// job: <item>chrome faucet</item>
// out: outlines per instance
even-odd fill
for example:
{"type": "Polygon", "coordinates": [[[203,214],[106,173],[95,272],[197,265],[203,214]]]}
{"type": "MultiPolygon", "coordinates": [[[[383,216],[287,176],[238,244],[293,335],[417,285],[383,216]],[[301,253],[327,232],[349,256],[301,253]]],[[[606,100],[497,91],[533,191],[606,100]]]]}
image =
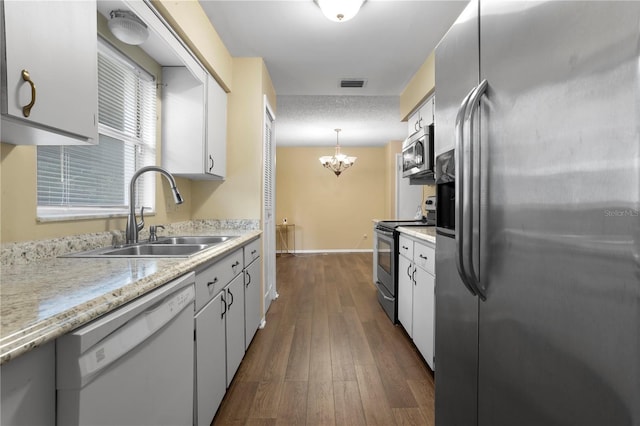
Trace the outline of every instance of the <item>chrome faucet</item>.
{"type": "Polygon", "coordinates": [[[130,211],[128,217],[126,229],[126,243],[129,244],[138,242],[138,232],[144,228],[144,215],[143,217],[144,206],[141,210],[141,222],[137,223],[135,212],[135,182],[139,176],[146,172],[153,171],[161,173],[169,182],[174,198],[176,204],[182,204],[184,200],[178,191],[174,177],[166,170],[157,166],[149,166],[141,168],[135,172],[131,179],[129,188],[130,202],[130,211]]]}

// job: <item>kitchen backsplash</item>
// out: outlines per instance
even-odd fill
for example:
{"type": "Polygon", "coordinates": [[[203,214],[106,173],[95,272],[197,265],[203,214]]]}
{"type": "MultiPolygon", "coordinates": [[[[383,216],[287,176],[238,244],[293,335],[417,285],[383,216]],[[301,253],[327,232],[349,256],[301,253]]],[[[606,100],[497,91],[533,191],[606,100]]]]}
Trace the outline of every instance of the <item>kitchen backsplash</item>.
{"type": "MultiPolygon", "coordinates": [[[[0,254],[0,265],[4,266],[25,264],[47,258],[59,256],[69,253],[95,249],[116,244],[122,244],[125,236],[123,231],[115,230],[105,232],[68,236],[46,240],[41,240],[2,244],[0,254]]],[[[165,229],[159,232],[159,236],[166,235],[176,235],[182,232],[192,232],[227,229],[234,230],[255,230],[260,229],[260,221],[252,219],[243,219],[239,220],[198,220],[165,224],[165,229]]],[[[144,228],[140,233],[139,237],[141,242],[149,238],[148,228],[144,228]]]]}

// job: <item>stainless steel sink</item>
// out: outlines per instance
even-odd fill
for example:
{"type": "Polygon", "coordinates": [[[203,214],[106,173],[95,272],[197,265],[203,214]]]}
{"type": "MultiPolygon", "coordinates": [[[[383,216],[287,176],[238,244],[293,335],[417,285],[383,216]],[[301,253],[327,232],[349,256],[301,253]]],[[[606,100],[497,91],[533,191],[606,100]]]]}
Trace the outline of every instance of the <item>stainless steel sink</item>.
{"type": "Polygon", "coordinates": [[[191,255],[208,247],[208,245],[202,244],[180,244],[170,245],[148,244],[125,247],[104,252],[100,255],[115,257],[115,256],[124,257],[130,257],[134,256],[139,257],[182,257],[191,255]]]}
{"type": "Polygon", "coordinates": [[[237,237],[231,236],[175,236],[173,237],[161,237],[155,242],[152,244],[163,244],[161,245],[169,244],[173,245],[178,244],[205,244],[207,245],[218,244],[237,237]]]}
{"type": "Polygon", "coordinates": [[[154,258],[182,258],[191,256],[203,250],[234,238],[236,236],[177,236],[173,237],[163,237],[157,241],[141,243],[114,248],[110,247],[65,255],[60,257],[89,258],[99,258],[103,257],[116,258],[133,258],[137,257],[154,258]]]}

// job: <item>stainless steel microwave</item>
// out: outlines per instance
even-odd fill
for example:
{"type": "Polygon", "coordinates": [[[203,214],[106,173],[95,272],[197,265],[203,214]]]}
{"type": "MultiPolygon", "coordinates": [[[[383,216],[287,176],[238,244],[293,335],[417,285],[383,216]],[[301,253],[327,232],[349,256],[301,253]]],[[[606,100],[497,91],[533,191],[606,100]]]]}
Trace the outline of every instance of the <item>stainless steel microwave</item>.
{"type": "Polygon", "coordinates": [[[403,177],[414,178],[419,178],[433,176],[434,170],[434,126],[430,125],[421,129],[407,138],[403,143],[402,150],[402,157],[403,177]]]}

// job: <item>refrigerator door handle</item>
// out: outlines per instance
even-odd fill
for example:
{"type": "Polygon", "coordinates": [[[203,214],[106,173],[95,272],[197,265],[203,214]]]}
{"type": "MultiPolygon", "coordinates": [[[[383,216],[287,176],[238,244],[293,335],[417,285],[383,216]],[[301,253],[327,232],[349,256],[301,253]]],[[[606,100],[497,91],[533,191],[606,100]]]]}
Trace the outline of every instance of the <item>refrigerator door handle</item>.
{"type": "Polygon", "coordinates": [[[469,158],[465,158],[468,174],[462,179],[465,181],[463,185],[463,204],[464,208],[462,221],[464,240],[462,246],[462,255],[461,257],[463,268],[468,275],[469,283],[475,290],[481,300],[486,301],[486,294],[480,283],[479,275],[474,268],[473,259],[473,244],[472,239],[473,219],[475,210],[473,189],[474,167],[473,152],[475,147],[473,135],[474,121],[474,116],[478,109],[480,97],[486,92],[488,84],[486,78],[477,87],[473,92],[467,104],[463,123],[468,121],[469,127],[469,136],[468,141],[463,138],[463,149],[467,149],[466,156],[468,151],[469,158]]]}
{"type": "Polygon", "coordinates": [[[455,230],[456,252],[456,263],[459,274],[465,287],[475,296],[478,293],[471,283],[465,268],[466,264],[463,260],[464,254],[463,248],[466,238],[465,230],[463,227],[463,219],[466,209],[462,197],[465,190],[465,182],[463,168],[465,157],[463,150],[464,146],[464,119],[469,100],[477,88],[475,86],[463,100],[458,110],[455,123],[455,166],[456,174],[455,197],[455,230]]]}

